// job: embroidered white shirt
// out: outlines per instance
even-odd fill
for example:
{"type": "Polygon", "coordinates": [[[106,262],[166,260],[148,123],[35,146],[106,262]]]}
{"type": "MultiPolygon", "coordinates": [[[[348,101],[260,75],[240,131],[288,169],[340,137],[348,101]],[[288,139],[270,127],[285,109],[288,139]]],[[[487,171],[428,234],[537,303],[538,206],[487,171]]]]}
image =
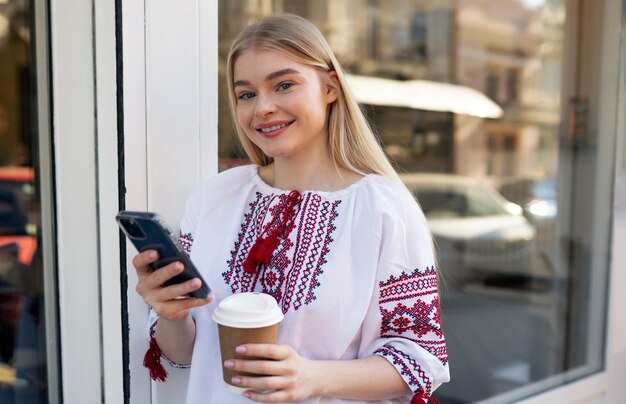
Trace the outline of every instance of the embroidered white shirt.
{"type": "MultiPolygon", "coordinates": [[[[336,192],[302,191],[302,200],[296,208],[292,229],[286,238],[280,238],[269,265],[260,264],[254,274],[244,271],[243,264],[257,237],[280,210],[290,192],[272,188],[259,177],[257,166],[249,165],[228,170],[201,183],[189,197],[180,229],[180,240],[217,298],[211,304],[191,311],[196,323],[196,336],[187,395],[187,404],[214,403],[250,403],[227,390],[223,385],[217,328],[210,316],[218,302],[233,293],[248,291],[262,291],[275,297],[286,316],[279,326],[278,344],[290,345],[303,357],[320,360],[345,360],[377,355],[384,357],[395,367],[413,392],[429,395],[441,384],[449,380],[446,347],[441,327],[435,263],[430,235],[422,212],[410,195],[401,185],[379,175],[368,175],[345,189],[336,192]]],[[[313,398],[305,403],[342,403],[348,401],[332,398],[313,398]]],[[[412,397],[408,395],[388,402],[407,403],[412,397]]]]}

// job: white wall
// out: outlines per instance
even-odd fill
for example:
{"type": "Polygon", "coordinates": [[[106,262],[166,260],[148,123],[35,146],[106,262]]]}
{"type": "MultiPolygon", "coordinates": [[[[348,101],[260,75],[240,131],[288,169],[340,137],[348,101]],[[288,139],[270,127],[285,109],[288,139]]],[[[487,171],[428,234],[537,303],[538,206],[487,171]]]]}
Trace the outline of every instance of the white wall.
{"type": "MultiPolygon", "coordinates": [[[[175,229],[181,217],[185,199],[193,186],[217,170],[217,2],[201,0],[173,3],[160,0],[123,2],[124,126],[126,189],[126,210],[151,210],[161,214],[175,229]]],[[[130,331],[131,403],[148,403],[152,394],[152,402],[168,403],[181,402],[184,395],[188,371],[168,368],[170,375],[166,384],[154,383],[150,394],[148,372],[141,366],[147,345],[147,307],[134,291],[136,277],[130,261],[135,250],[128,244],[128,264],[130,331]]]]}

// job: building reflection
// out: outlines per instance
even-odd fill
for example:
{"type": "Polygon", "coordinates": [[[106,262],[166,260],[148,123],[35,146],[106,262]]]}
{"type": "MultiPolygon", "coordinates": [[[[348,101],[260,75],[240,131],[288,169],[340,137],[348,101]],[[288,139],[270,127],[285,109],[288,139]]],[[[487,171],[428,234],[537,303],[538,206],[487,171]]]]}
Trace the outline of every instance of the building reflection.
{"type": "MultiPolygon", "coordinates": [[[[237,1],[220,3],[220,54],[223,62],[228,45],[239,28],[250,21],[267,14],[283,11],[301,14],[312,20],[325,34],[345,69],[351,74],[395,80],[426,80],[437,83],[448,83],[472,88],[497,103],[505,113],[497,119],[432,110],[425,106],[413,109],[408,107],[365,105],[387,151],[401,170],[455,173],[474,176],[491,176],[499,182],[511,177],[538,177],[553,176],[557,166],[557,129],[559,125],[563,7],[560,1],[551,1],[542,7],[530,8],[518,0],[505,0],[490,4],[477,0],[447,1],[294,1],[237,1]]],[[[221,133],[229,137],[232,132],[226,119],[221,119],[221,133]]],[[[227,157],[237,153],[223,148],[221,156],[227,157]]],[[[232,143],[223,138],[221,144],[232,147],[232,143]]],[[[428,98],[429,94],[416,93],[416,97],[428,98]]]]}

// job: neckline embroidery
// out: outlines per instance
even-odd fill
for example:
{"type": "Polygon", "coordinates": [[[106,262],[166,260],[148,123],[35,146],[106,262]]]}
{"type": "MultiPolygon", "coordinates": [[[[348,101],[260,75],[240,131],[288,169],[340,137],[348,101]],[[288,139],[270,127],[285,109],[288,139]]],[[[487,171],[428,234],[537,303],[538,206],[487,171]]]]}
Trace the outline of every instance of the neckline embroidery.
{"type": "Polygon", "coordinates": [[[295,226],[294,220],[303,198],[301,193],[294,190],[287,197],[278,210],[277,214],[271,222],[267,223],[251,248],[245,261],[243,266],[245,272],[252,274],[256,272],[259,264],[268,265],[278,244],[278,237],[287,238],[295,226]]]}

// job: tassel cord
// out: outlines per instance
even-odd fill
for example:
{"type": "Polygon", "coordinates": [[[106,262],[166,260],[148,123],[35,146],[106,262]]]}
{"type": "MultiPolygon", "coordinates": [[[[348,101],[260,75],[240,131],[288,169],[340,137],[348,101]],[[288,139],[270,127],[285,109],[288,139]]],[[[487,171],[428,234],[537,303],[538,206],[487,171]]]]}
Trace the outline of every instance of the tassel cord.
{"type": "Polygon", "coordinates": [[[435,404],[440,404],[440,403],[439,399],[429,396],[422,391],[419,392],[412,397],[410,404],[426,404],[430,403],[435,404]]]}
{"type": "Polygon", "coordinates": [[[279,236],[286,239],[295,226],[294,218],[296,213],[296,207],[302,202],[302,195],[297,191],[292,191],[287,197],[282,205],[277,209],[277,213],[274,220],[267,224],[249,251],[248,256],[244,262],[244,271],[250,273],[255,273],[257,269],[258,264],[268,265],[279,242],[279,236]]]}
{"type": "Polygon", "coordinates": [[[144,357],[143,366],[149,370],[150,376],[152,380],[164,382],[168,376],[167,372],[163,366],[161,362],[161,351],[154,337],[150,337],[150,345],[144,357]]]}

